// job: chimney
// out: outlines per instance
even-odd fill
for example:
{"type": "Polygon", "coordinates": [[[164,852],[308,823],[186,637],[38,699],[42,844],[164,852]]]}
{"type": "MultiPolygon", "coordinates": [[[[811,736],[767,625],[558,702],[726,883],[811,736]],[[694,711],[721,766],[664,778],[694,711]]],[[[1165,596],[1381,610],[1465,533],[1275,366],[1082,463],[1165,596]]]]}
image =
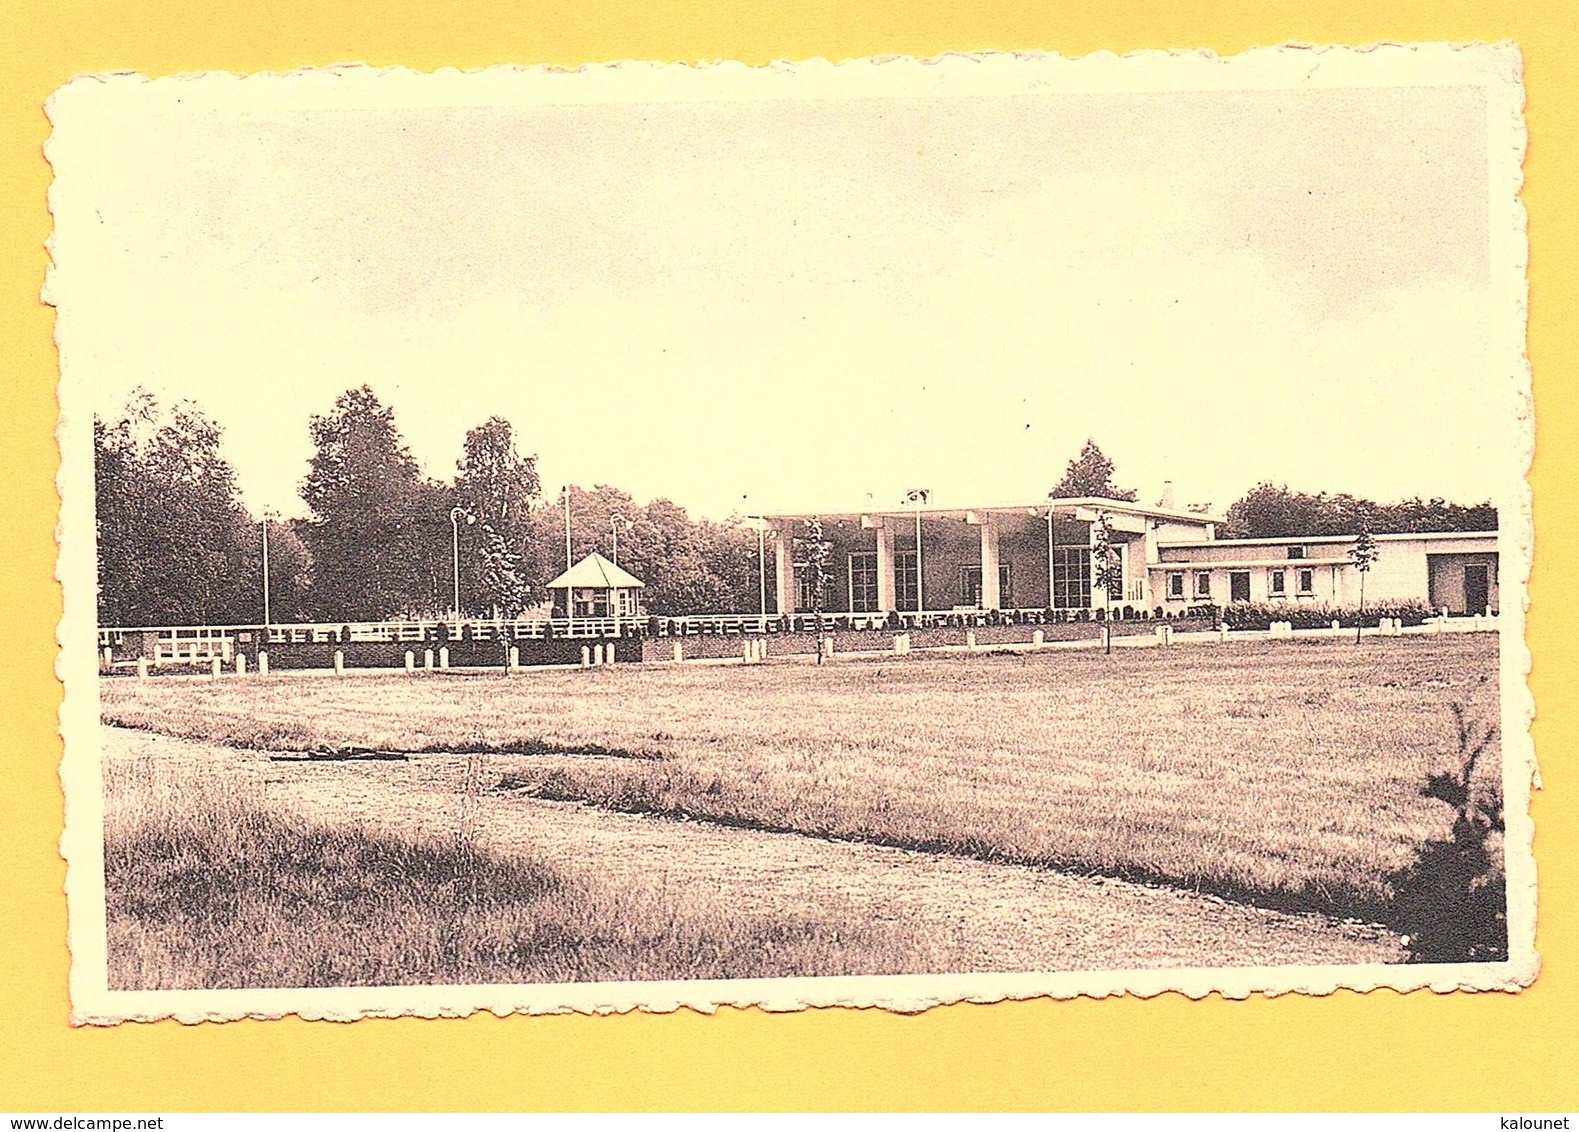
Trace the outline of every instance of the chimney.
{"type": "Polygon", "coordinates": [[[1162,494],[1157,504],[1158,507],[1165,510],[1175,507],[1173,482],[1165,479],[1162,494]]]}

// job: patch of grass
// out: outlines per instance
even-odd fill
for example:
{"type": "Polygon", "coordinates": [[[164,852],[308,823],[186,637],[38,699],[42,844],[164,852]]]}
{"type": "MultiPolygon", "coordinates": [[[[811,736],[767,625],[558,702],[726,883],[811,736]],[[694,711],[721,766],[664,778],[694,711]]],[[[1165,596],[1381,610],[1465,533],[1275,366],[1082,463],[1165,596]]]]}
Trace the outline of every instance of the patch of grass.
{"type": "Polygon", "coordinates": [[[464,835],[415,842],[356,827],[332,829],[266,808],[259,792],[235,781],[166,776],[144,764],[107,768],[106,873],[110,985],[116,989],[151,989],[559,982],[760,977],[924,969],[932,959],[895,928],[877,929],[831,906],[809,916],[733,917],[726,910],[668,899],[663,893],[616,891],[539,855],[502,856],[479,849],[464,835]]]}
{"type": "MultiPolygon", "coordinates": [[[[328,743],[466,750],[469,744],[540,742],[571,751],[596,746],[659,753],[648,760],[545,759],[515,769],[510,782],[525,792],[608,807],[1152,880],[1277,907],[1374,918],[1385,916],[1397,897],[1394,887],[1432,842],[1452,837],[1453,807],[1419,789],[1432,776],[1460,766],[1448,704],[1459,703],[1473,720],[1497,720],[1497,644],[1494,636],[1454,636],[1341,642],[1201,644],[1157,650],[911,658],[827,665],[653,666],[450,683],[382,678],[205,682],[125,681],[104,688],[106,717],[195,738],[213,738],[217,729],[302,723],[328,743]]],[[[1500,776],[1500,753],[1493,741],[1477,764],[1477,775],[1500,776]]]]}

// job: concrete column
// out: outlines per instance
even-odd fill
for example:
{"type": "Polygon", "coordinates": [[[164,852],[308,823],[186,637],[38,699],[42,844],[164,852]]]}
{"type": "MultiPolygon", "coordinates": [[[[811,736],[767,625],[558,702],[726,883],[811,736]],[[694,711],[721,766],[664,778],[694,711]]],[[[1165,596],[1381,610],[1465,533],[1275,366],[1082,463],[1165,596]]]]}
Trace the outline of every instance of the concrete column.
{"type": "Polygon", "coordinates": [[[796,592],[793,563],[793,527],[788,523],[776,525],[778,536],[775,541],[775,585],[776,611],[781,615],[795,612],[796,592]]]}
{"type": "Polygon", "coordinates": [[[981,605],[984,610],[997,610],[1001,607],[999,547],[998,528],[995,520],[990,516],[984,518],[980,526],[982,584],[981,591],[981,605]]]}
{"type": "Polygon", "coordinates": [[[877,598],[878,609],[885,614],[897,610],[894,545],[893,529],[885,519],[877,519],[876,531],[877,598]]]}

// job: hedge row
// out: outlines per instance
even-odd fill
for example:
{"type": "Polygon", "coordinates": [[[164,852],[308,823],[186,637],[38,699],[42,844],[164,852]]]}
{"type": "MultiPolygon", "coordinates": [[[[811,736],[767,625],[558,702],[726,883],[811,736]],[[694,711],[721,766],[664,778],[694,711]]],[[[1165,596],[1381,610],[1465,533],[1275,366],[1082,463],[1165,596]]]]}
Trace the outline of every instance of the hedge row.
{"type": "Polygon", "coordinates": [[[1369,627],[1376,627],[1383,618],[1396,619],[1406,626],[1418,626],[1433,615],[1433,610],[1424,602],[1413,599],[1367,603],[1362,615],[1358,607],[1286,603],[1235,603],[1220,609],[1219,614],[1222,623],[1235,630],[1267,630],[1273,622],[1290,622],[1295,629],[1327,627],[1334,621],[1352,629],[1358,621],[1369,627]]]}

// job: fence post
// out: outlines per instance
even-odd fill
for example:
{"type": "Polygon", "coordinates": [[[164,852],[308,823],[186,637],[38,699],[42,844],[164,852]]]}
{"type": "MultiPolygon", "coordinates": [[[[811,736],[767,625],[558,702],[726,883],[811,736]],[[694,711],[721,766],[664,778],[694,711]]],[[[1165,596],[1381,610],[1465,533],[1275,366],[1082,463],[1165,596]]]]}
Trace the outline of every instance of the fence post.
{"type": "Polygon", "coordinates": [[[432,672],[434,665],[434,651],[430,648],[424,650],[423,659],[423,668],[425,672],[432,672]]]}
{"type": "Polygon", "coordinates": [[[104,667],[108,669],[113,667],[113,647],[107,646],[102,649],[102,659],[104,667]]]}
{"type": "Polygon", "coordinates": [[[822,651],[825,658],[832,658],[835,653],[835,642],[831,636],[823,639],[822,644],[822,651]]]}
{"type": "Polygon", "coordinates": [[[259,650],[257,657],[257,675],[260,677],[266,677],[269,672],[269,660],[267,651],[259,650]]]}
{"type": "Polygon", "coordinates": [[[683,662],[683,643],[676,639],[673,644],[673,662],[678,663],[683,662]]]}
{"type": "Polygon", "coordinates": [[[592,663],[596,666],[602,666],[604,663],[604,648],[602,644],[598,643],[593,646],[593,658],[592,663]]]}
{"type": "Polygon", "coordinates": [[[213,657],[211,660],[211,677],[217,681],[221,676],[222,664],[219,657],[213,657]]]}
{"type": "Polygon", "coordinates": [[[967,630],[966,635],[966,647],[968,651],[974,651],[977,646],[977,642],[976,635],[974,630],[967,630]]]}
{"type": "MultiPolygon", "coordinates": [[[[247,671],[247,662],[245,654],[237,652],[235,659],[235,670],[237,676],[245,676],[247,671]]],[[[145,668],[140,666],[140,675],[145,672],[145,668]]]]}
{"type": "Polygon", "coordinates": [[[583,669],[590,667],[591,661],[591,651],[587,646],[583,645],[580,650],[581,658],[580,664],[583,669]]]}
{"type": "Polygon", "coordinates": [[[615,642],[611,641],[606,644],[605,658],[608,666],[616,666],[616,647],[615,642]]]}
{"type": "Polygon", "coordinates": [[[406,650],[404,658],[405,670],[407,674],[414,674],[415,666],[415,658],[413,650],[406,650]]]}
{"type": "Polygon", "coordinates": [[[148,662],[146,657],[139,657],[137,661],[137,678],[145,681],[148,677],[148,662]]]}
{"type": "Polygon", "coordinates": [[[508,661],[507,666],[509,671],[514,671],[518,670],[520,666],[519,659],[519,648],[516,646],[511,646],[508,651],[508,661]]]}
{"type": "Polygon", "coordinates": [[[342,650],[335,650],[333,658],[335,676],[344,676],[344,654],[342,650]]]}
{"type": "Polygon", "coordinates": [[[1218,634],[1220,643],[1225,643],[1228,639],[1230,628],[1227,624],[1221,624],[1218,629],[1218,634]]]}
{"type": "Polygon", "coordinates": [[[1033,646],[1040,648],[1045,644],[1045,631],[1039,628],[1033,631],[1032,642],[1033,646]]]}
{"type": "Polygon", "coordinates": [[[1341,621],[1335,619],[1330,622],[1330,628],[1333,636],[1338,636],[1342,635],[1341,621]]]}
{"type": "Polygon", "coordinates": [[[440,670],[447,670],[450,665],[450,654],[447,646],[442,646],[439,650],[438,659],[440,670]]]}

